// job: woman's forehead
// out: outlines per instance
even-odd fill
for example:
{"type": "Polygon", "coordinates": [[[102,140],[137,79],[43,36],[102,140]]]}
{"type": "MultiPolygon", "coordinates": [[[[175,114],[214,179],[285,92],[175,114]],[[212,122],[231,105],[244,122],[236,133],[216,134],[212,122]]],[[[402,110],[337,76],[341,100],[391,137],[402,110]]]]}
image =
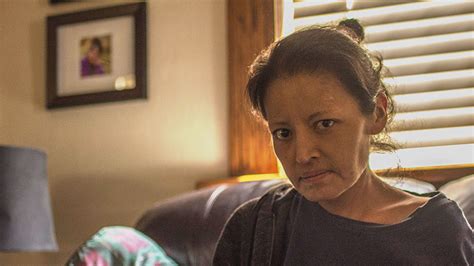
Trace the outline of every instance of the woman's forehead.
{"type": "Polygon", "coordinates": [[[316,72],[318,73],[308,74],[304,73],[281,77],[275,80],[267,86],[267,91],[265,95],[264,103],[270,100],[276,99],[290,101],[301,100],[309,98],[313,101],[330,104],[341,103],[353,98],[347,91],[342,82],[335,75],[330,72],[316,72]]]}
{"type": "Polygon", "coordinates": [[[357,108],[357,104],[353,98],[346,90],[337,77],[329,72],[324,73],[312,74],[299,74],[278,79],[271,83],[267,90],[264,102],[268,120],[276,119],[282,116],[292,114],[308,116],[317,113],[330,113],[339,112],[344,109],[348,109],[348,111],[352,111],[354,107],[357,108]]]}

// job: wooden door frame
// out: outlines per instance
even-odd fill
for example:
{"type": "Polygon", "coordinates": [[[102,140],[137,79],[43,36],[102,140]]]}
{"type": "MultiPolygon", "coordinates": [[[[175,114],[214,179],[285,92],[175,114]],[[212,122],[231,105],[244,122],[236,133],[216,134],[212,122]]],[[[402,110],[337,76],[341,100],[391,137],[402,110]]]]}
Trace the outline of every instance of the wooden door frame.
{"type": "Polygon", "coordinates": [[[275,40],[275,36],[279,36],[281,25],[279,17],[275,11],[281,12],[281,0],[228,0],[227,4],[228,26],[228,38],[229,116],[229,176],[237,176],[246,174],[277,173],[277,165],[271,144],[271,139],[263,122],[257,121],[250,111],[249,105],[245,95],[245,88],[247,81],[248,68],[260,51],[264,49],[275,40]]]}

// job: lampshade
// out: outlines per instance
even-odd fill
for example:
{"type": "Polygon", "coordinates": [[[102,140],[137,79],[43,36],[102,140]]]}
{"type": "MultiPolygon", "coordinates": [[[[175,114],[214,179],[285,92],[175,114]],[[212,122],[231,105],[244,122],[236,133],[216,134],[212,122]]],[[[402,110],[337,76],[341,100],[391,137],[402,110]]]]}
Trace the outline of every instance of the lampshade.
{"type": "Polygon", "coordinates": [[[47,157],[45,153],[38,150],[27,148],[4,146],[0,146],[0,251],[53,251],[57,250],[57,246],[55,238],[47,177],[46,165],[47,157]]]}

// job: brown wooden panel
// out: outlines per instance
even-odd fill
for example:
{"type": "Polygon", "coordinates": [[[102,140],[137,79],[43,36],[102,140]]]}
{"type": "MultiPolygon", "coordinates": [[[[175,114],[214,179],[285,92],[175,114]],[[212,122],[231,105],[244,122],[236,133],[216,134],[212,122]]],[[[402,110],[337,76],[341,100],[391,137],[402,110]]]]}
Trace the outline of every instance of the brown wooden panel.
{"type": "Polygon", "coordinates": [[[229,75],[229,148],[230,176],[236,176],[245,174],[266,173],[277,172],[276,160],[272,149],[269,135],[264,125],[256,120],[250,113],[249,106],[244,93],[247,80],[248,67],[261,50],[273,42],[275,34],[274,9],[274,0],[228,0],[228,43],[229,75]]]}

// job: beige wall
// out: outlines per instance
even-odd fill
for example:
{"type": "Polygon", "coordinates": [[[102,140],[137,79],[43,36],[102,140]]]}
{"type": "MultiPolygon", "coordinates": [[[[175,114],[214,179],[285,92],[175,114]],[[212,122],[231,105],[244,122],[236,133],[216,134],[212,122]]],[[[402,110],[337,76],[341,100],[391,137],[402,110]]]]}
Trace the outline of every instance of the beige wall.
{"type": "Polygon", "coordinates": [[[120,3],[124,1],[100,1],[55,5],[49,5],[47,0],[0,0],[0,144],[28,146],[40,148],[47,152],[50,187],[60,252],[48,254],[0,254],[0,264],[63,264],[73,249],[102,226],[109,225],[133,225],[140,214],[155,201],[192,190],[197,180],[209,178],[226,177],[227,171],[226,16],[224,0],[148,0],[148,83],[149,99],[51,110],[45,110],[45,22],[46,16],[120,3]]]}

